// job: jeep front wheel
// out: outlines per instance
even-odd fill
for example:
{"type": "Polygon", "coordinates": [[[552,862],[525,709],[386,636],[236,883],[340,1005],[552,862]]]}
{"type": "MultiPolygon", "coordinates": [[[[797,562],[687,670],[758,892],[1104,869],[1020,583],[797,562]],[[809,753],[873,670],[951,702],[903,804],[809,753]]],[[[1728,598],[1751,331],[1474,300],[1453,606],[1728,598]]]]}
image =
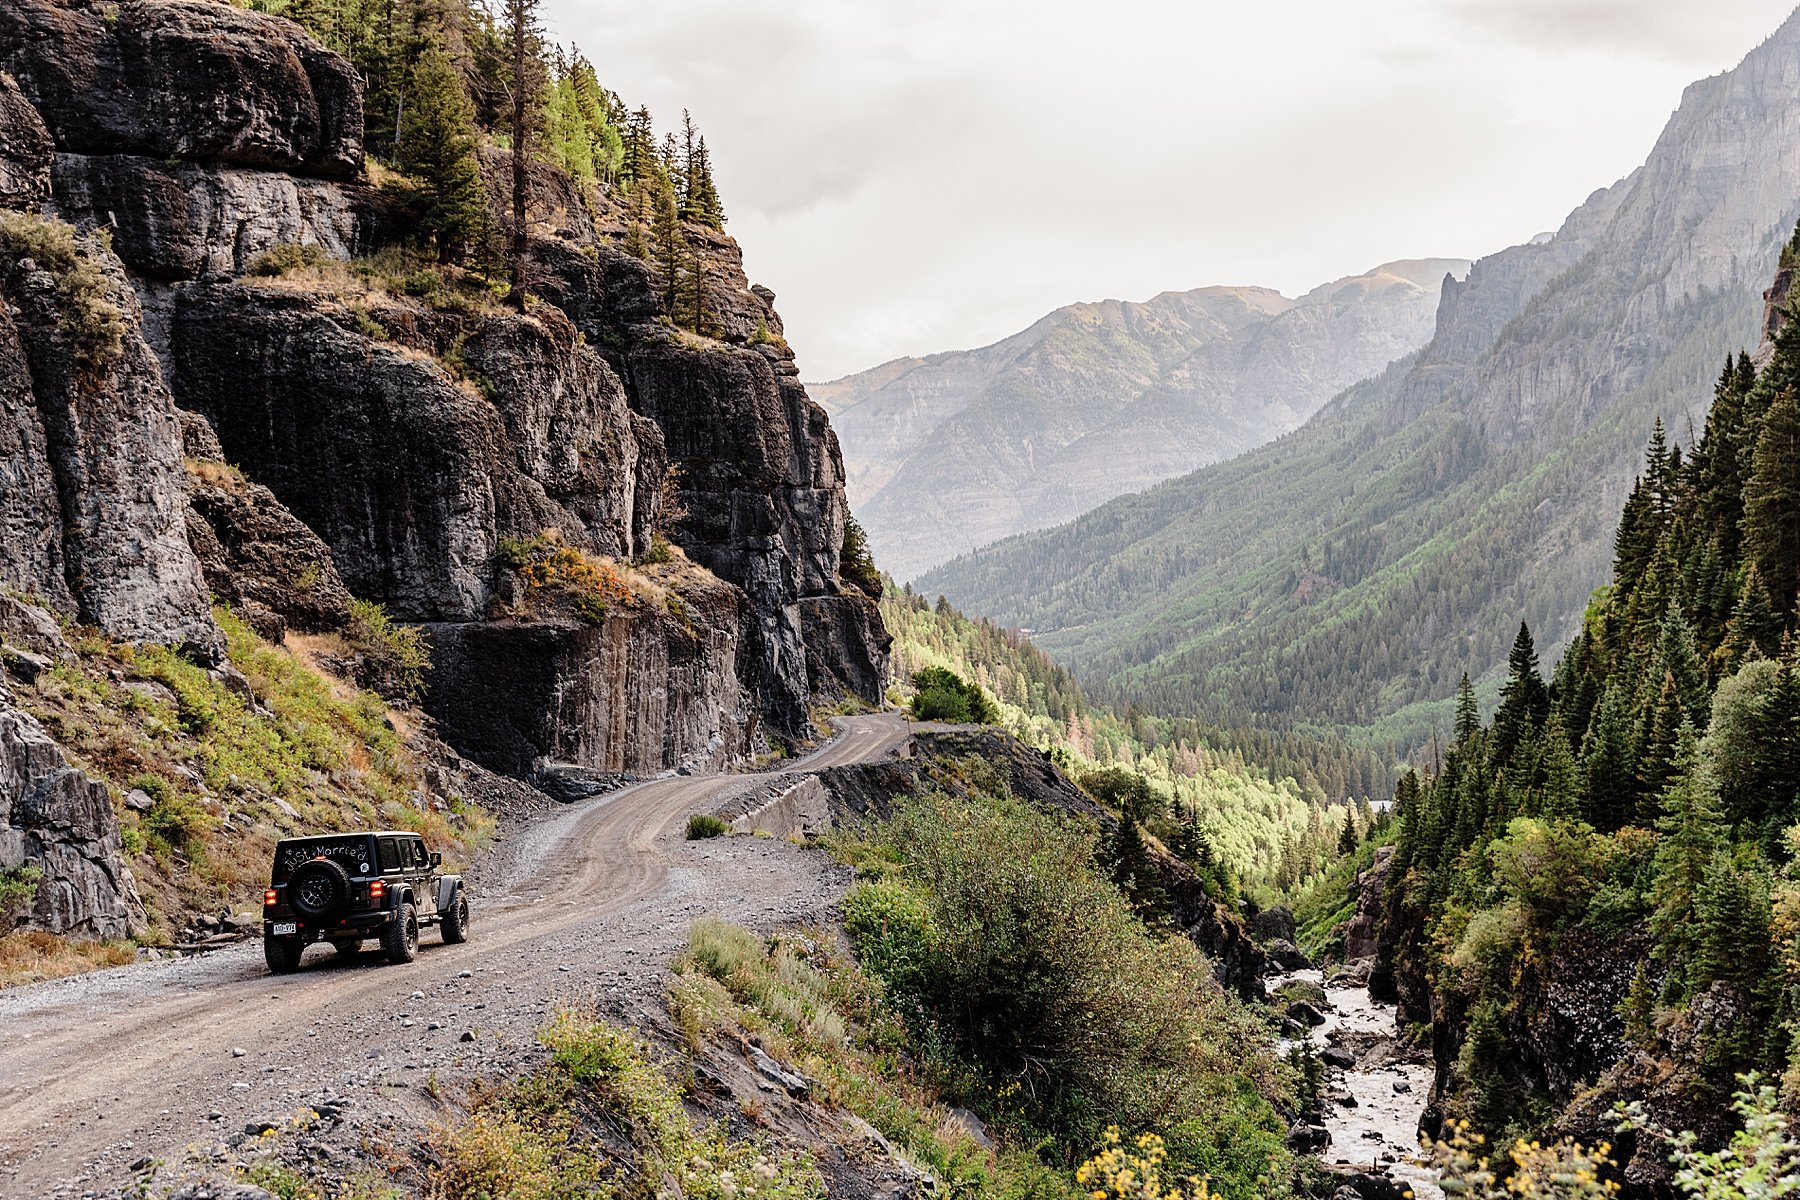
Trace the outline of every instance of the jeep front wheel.
{"type": "Polygon", "coordinates": [[[382,940],[387,959],[390,963],[399,964],[412,962],[416,958],[419,940],[419,924],[415,906],[410,903],[402,903],[396,912],[394,921],[387,927],[382,940]]]}
{"type": "Polygon", "coordinates": [[[298,971],[305,945],[296,940],[264,938],[265,960],[271,972],[277,974],[289,974],[298,971]]]}
{"type": "Polygon", "coordinates": [[[447,944],[456,944],[467,942],[470,916],[468,900],[459,887],[455,900],[448,911],[442,914],[440,921],[442,941],[447,944]]]}

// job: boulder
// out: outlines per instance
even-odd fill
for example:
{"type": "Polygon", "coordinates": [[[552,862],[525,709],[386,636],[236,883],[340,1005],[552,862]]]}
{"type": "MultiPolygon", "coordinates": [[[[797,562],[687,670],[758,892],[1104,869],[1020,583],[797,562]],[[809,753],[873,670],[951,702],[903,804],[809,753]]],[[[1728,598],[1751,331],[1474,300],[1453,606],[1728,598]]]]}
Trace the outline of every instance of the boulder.
{"type": "Polygon", "coordinates": [[[1313,1124],[1298,1124],[1291,1128],[1286,1139],[1287,1148],[1299,1153],[1314,1153],[1321,1150],[1331,1142],[1329,1131],[1323,1125],[1313,1124]]]}
{"type": "Polygon", "coordinates": [[[24,98],[11,76],[0,72],[0,208],[33,208],[49,195],[53,144],[35,108],[24,98]]]}
{"type": "Polygon", "coordinates": [[[37,894],[24,919],[31,925],[56,933],[106,939],[123,938],[146,919],[132,878],[123,861],[118,826],[106,786],[74,768],[36,719],[16,709],[0,706],[0,870],[33,867],[43,873],[37,894]]]}
{"type": "Polygon", "coordinates": [[[1273,964],[1285,971],[1294,971],[1310,969],[1311,961],[1290,941],[1278,938],[1265,943],[1264,950],[1273,964]]]}
{"type": "Polygon", "coordinates": [[[1387,1175],[1364,1172],[1358,1172],[1341,1176],[1343,1181],[1333,1199],[1341,1197],[1345,1200],[1405,1200],[1410,1194],[1408,1187],[1387,1175]]]}
{"type": "Polygon", "coordinates": [[[1297,938],[1297,927],[1292,913],[1285,905],[1276,905],[1260,911],[1248,919],[1248,925],[1253,936],[1266,943],[1277,939],[1292,943],[1297,938]]]}
{"type": "Polygon", "coordinates": [[[1332,1045],[1326,1047],[1320,1054],[1321,1059],[1326,1065],[1346,1070],[1355,1066],[1357,1060],[1355,1054],[1340,1045],[1332,1045]]]}
{"type": "Polygon", "coordinates": [[[74,662],[75,652],[64,636],[58,623],[49,611],[21,600],[4,592],[0,592],[0,642],[58,662],[74,662]]]}
{"type": "Polygon", "coordinates": [[[7,63],[25,97],[36,106],[59,150],[81,153],[124,153],[215,162],[339,178],[354,176],[362,167],[362,82],[346,61],[320,46],[294,23],[207,0],[10,0],[0,8],[0,60],[7,63]]]}
{"type": "Polygon", "coordinates": [[[1316,1027],[1324,1024],[1326,1019],[1322,1012],[1311,1003],[1304,1001],[1297,1001],[1290,1004],[1285,1011],[1288,1017],[1311,1027],[1316,1027]]]}

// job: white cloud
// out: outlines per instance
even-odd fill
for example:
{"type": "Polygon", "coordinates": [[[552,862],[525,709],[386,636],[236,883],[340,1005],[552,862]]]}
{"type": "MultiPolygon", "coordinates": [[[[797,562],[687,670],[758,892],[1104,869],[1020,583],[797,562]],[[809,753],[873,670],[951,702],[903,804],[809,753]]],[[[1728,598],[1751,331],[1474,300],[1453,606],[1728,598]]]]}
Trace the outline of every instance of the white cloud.
{"type": "Polygon", "coordinates": [[[1260,283],[1292,293],[1391,258],[1486,253],[1554,226],[1582,198],[1640,163],[1687,81],[1732,65],[1786,16],[1786,0],[1735,0],[1727,13],[1686,0],[1293,0],[1256,6],[1209,0],[783,0],[546,0],[552,33],[576,41],[629,103],[648,103],[665,128],[690,107],[713,147],[721,190],[753,276],[776,290],[805,375],[825,378],[896,356],[991,342],[1065,302],[1225,283],[1260,283]]]}

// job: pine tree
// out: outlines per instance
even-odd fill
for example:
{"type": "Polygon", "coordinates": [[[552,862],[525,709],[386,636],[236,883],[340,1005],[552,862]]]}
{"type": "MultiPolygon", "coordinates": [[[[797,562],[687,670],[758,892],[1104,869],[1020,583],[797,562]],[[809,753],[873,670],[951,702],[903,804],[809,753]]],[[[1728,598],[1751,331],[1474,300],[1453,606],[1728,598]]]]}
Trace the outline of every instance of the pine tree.
{"type": "Polygon", "coordinates": [[[542,82],[542,67],[537,48],[542,29],[538,17],[539,0],[504,0],[506,39],[512,66],[510,85],[512,90],[511,123],[511,237],[508,258],[510,286],[509,300],[518,312],[526,309],[525,266],[528,233],[526,215],[528,159],[532,150],[530,142],[542,82]]]}
{"type": "Polygon", "coordinates": [[[1559,714],[1553,714],[1545,733],[1541,771],[1542,781],[1537,812],[1548,819],[1575,820],[1580,814],[1581,773],[1559,714]]]}
{"type": "Polygon", "coordinates": [[[1361,840],[1354,810],[1346,806],[1345,819],[1338,839],[1337,852],[1340,856],[1352,855],[1361,844],[1361,840]]]}
{"type": "Polygon", "coordinates": [[[1773,657],[1778,651],[1784,619],[1775,609],[1767,586],[1755,564],[1751,563],[1744,572],[1715,666],[1716,675],[1726,675],[1750,659],[1773,657]]]}
{"type": "Polygon", "coordinates": [[[426,209],[420,227],[434,239],[441,262],[459,261],[472,247],[485,241],[491,230],[487,196],[475,152],[476,138],[472,107],[459,73],[447,53],[435,46],[423,53],[412,74],[411,97],[399,146],[400,168],[420,178],[425,186],[426,209]]]}
{"type": "Polygon", "coordinates": [[[1424,830],[1422,819],[1423,798],[1417,772],[1409,770],[1397,783],[1391,808],[1397,815],[1399,827],[1395,848],[1395,869],[1401,874],[1420,857],[1420,843],[1424,830]]]}
{"type": "Polygon", "coordinates": [[[688,171],[688,189],[691,197],[692,219],[701,224],[714,229],[723,229],[726,219],[714,180],[705,136],[700,135],[688,171]]]}
{"type": "Polygon", "coordinates": [[[1662,676],[1662,687],[1654,693],[1656,699],[1643,710],[1638,741],[1637,771],[1638,796],[1657,796],[1678,770],[1679,736],[1681,728],[1694,726],[1684,710],[1673,676],[1666,673],[1662,676]]]}
{"type": "Polygon", "coordinates": [[[1780,393],[1764,417],[1753,460],[1753,470],[1745,488],[1744,549],[1747,558],[1756,564],[1770,591],[1770,598],[1777,611],[1785,615],[1793,614],[1800,591],[1800,399],[1791,391],[1780,393]]]}
{"type": "Polygon", "coordinates": [[[646,184],[660,169],[660,162],[656,149],[656,143],[651,115],[646,107],[640,106],[627,120],[623,136],[620,172],[621,179],[628,184],[646,184]]]}
{"type": "Polygon", "coordinates": [[[1454,728],[1454,745],[1466,747],[1480,730],[1479,710],[1474,690],[1469,676],[1466,671],[1461,674],[1456,697],[1454,728]]]}
{"type": "Polygon", "coordinates": [[[1585,786],[1582,818],[1601,832],[1612,832],[1638,820],[1637,764],[1632,742],[1627,702],[1622,688],[1614,684],[1604,691],[1583,741],[1583,767],[1585,786]]]}
{"type": "Polygon", "coordinates": [[[1501,701],[1491,728],[1490,761],[1496,769],[1503,769],[1511,760],[1514,753],[1529,732],[1541,724],[1550,711],[1548,690],[1539,671],[1539,662],[1528,626],[1522,621],[1508,660],[1509,677],[1501,692],[1501,701]]]}
{"type": "Polygon", "coordinates": [[[1678,964],[1689,964],[1695,944],[1694,904],[1715,850],[1724,835],[1716,784],[1710,766],[1699,753],[1698,737],[1691,724],[1684,724],[1679,733],[1673,780],[1659,797],[1661,813],[1655,826],[1661,836],[1655,855],[1651,897],[1655,907],[1651,925],[1666,958],[1678,964]]]}
{"type": "Polygon", "coordinates": [[[677,314],[682,274],[687,256],[687,243],[679,216],[675,188],[667,175],[659,175],[652,182],[650,189],[652,257],[661,278],[661,288],[665,310],[672,318],[677,314]]]}
{"type": "Polygon", "coordinates": [[[1628,496],[1614,540],[1614,570],[1615,590],[1620,601],[1627,600],[1640,581],[1652,558],[1660,533],[1654,510],[1652,496],[1643,479],[1639,476],[1628,496]]]}
{"type": "Polygon", "coordinates": [[[1705,673],[1699,659],[1693,629],[1677,604],[1671,604],[1666,611],[1659,632],[1656,661],[1658,669],[1672,681],[1683,711],[1703,733],[1708,717],[1708,688],[1705,673]]]}

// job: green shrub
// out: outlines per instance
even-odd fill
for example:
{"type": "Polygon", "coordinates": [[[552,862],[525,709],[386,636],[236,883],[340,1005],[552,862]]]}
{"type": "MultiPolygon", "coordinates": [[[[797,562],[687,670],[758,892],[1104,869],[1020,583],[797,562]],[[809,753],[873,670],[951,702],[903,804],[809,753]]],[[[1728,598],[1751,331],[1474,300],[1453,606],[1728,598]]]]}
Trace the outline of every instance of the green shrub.
{"type": "Polygon", "coordinates": [[[0,869],[0,933],[14,924],[21,913],[25,912],[35,905],[43,877],[41,869],[28,864],[14,868],[0,869]]]}
{"type": "Polygon", "coordinates": [[[922,974],[929,966],[933,933],[928,902],[916,890],[900,882],[883,880],[859,883],[844,900],[845,926],[867,970],[890,987],[896,994],[918,996],[927,986],[922,974]]]}
{"type": "Polygon", "coordinates": [[[429,644],[423,631],[416,627],[395,623],[380,604],[354,598],[350,605],[351,618],[345,632],[346,640],[362,654],[376,682],[413,700],[420,698],[425,690],[424,678],[431,665],[429,644]]]}
{"type": "Polygon", "coordinates": [[[715,815],[706,813],[697,813],[690,816],[686,826],[686,836],[688,840],[698,840],[718,837],[726,834],[730,831],[728,824],[715,815]]]}
{"type": "Polygon", "coordinates": [[[282,243],[268,249],[256,258],[250,268],[252,275],[268,277],[279,277],[300,270],[321,268],[330,261],[323,248],[315,244],[282,243]]]}
{"type": "Polygon", "coordinates": [[[999,710],[993,701],[978,684],[968,681],[945,667],[925,667],[914,674],[912,682],[916,690],[912,703],[912,714],[916,719],[962,723],[988,724],[999,721],[999,710]]]}
{"type": "MultiPolygon", "coordinates": [[[[1147,930],[1117,889],[1095,871],[1095,834],[1089,826],[1045,814],[1011,799],[977,796],[966,801],[935,795],[905,804],[879,836],[906,855],[906,880],[926,898],[930,927],[910,998],[979,1080],[975,1090],[1057,1158],[1071,1162],[1109,1125],[1169,1130],[1172,1160],[1181,1173],[1212,1172],[1220,1194],[1261,1197],[1285,1173],[1284,1126],[1263,1094],[1278,1088],[1266,1030],[1221,993],[1200,953],[1185,938],[1160,939],[1147,930]]],[[[880,909],[873,895],[857,917],[866,930],[880,909]]],[[[893,915],[905,912],[904,901],[890,892],[879,896],[893,915]]]]}

